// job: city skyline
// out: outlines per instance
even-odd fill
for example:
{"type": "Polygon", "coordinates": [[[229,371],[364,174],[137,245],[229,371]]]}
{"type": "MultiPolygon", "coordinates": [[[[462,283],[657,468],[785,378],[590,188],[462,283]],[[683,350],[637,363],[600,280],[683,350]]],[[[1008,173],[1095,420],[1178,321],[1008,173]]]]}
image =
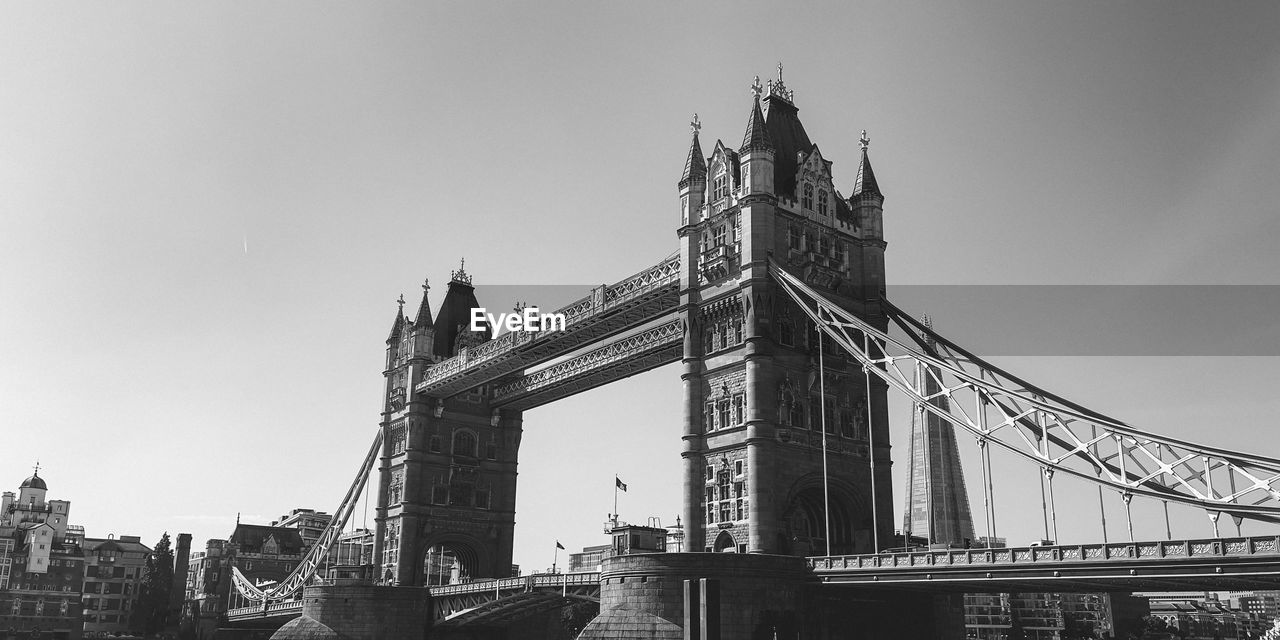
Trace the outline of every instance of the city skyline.
{"type": "MultiPolygon", "coordinates": [[[[689,142],[688,118],[700,113],[703,144],[737,146],[749,116],[751,80],[775,75],[779,58],[809,133],[833,164],[839,190],[850,193],[863,128],[884,193],[888,288],[935,285],[1276,285],[1279,145],[1280,49],[1269,36],[1278,9],[1248,4],[1229,12],[1187,3],[930,9],[871,3],[856,11],[801,9],[770,22],[757,19],[766,5],[697,9],[671,21],[634,8],[434,7],[373,3],[304,11],[283,7],[158,7],[135,4],[59,9],[12,6],[0,34],[0,137],[8,141],[0,160],[0,412],[8,442],[0,451],[0,485],[17,486],[39,458],[51,497],[74,501],[71,519],[90,535],[135,534],[151,546],[163,531],[194,533],[194,547],[231,534],[236,518],[263,524],[299,506],[332,513],[377,427],[384,342],[400,292],[413,301],[425,277],[441,288],[464,256],[484,305],[505,310],[512,286],[548,297],[615,281],[674,252],[679,213],[675,187],[689,142]]],[[[531,570],[549,566],[556,539],[571,550],[600,543],[616,475],[630,486],[619,507],[625,520],[672,519],[679,510],[680,379],[672,366],[527,412],[516,518],[516,562],[531,570]]],[[[1269,384],[1280,377],[1274,296],[1248,314],[1260,357],[1200,357],[1242,337],[1205,330],[1129,357],[1097,357],[1085,350],[1004,355],[997,362],[1063,395],[1151,431],[1279,456],[1265,435],[1279,404],[1269,384]]],[[[1030,480],[1038,471],[996,458],[998,515],[1040,500],[1030,480]]],[[[895,488],[904,487],[909,406],[899,398],[893,408],[895,488]]],[[[1030,309],[1004,314],[1003,331],[1023,336],[1064,331],[1030,309]]],[[[1167,299],[1138,300],[1120,317],[1177,318],[1167,299]]],[[[1038,515],[1030,522],[1002,521],[998,534],[1014,543],[1041,538],[1038,515]]],[[[954,306],[928,299],[942,334],[969,330],[954,306]]],[[[1058,508],[1096,509],[1096,494],[1063,485],[1058,508]]],[[[1064,539],[1098,540],[1097,524],[1062,522],[1064,539]]],[[[1142,510],[1137,537],[1163,537],[1163,519],[1142,510]]],[[[1089,341],[1098,328],[1072,326],[1062,345],[1089,341]]],[[[1208,533],[1206,521],[1175,513],[1191,535],[1208,533]]],[[[978,466],[960,443],[971,489],[978,466]]],[[[1122,522],[1118,498],[1107,517],[1122,522]]]]}

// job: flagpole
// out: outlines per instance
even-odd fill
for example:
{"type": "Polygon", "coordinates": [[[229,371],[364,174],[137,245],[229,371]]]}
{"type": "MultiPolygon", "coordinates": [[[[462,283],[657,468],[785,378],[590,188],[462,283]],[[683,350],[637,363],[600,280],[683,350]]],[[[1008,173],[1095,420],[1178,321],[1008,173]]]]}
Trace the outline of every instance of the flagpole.
{"type": "Polygon", "coordinates": [[[612,524],[615,529],[618,525],[618,485],[620,481],[619,477],[615,473],[614,500],[613,505],[612,524]]]}
{"type": "Polygon", "coordinates": [[[557,539],[555,550],[553,554],[553,560],[552,573],[555,574],[558,561],[558,551],[560,547],[559,541],[557,539]]]}

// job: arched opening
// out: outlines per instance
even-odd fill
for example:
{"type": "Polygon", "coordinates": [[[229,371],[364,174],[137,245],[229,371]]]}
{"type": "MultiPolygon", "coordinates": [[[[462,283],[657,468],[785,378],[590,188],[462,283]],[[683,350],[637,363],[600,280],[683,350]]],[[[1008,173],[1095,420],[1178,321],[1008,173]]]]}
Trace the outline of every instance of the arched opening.
{"type": "Polygon", "coordinates": [[[737,545],[736,541],[732,535],[728,530],[722,530],[716,538],[713,547],[713,551],[718,552],[737,552],[737,545]]]}
{"type": "Polygon", "coordinates": [[[470,430],[459,430],[454,434],[452,446],[452,454],[456,456],[476,457],[476,436],[470,430]]]}
{"type": "Polygon", "coordinates": [[[454,584],[479,577],[478,570],[480,566],[478,554],[471,546],[455,542],[442,542],[428,548],[423,559],[423,586],[434,586],[454,584]]]}
{"type": "MultiPolygon", "coordinates": [[[[827,541],[827,520],[825,516],[823,488],[819,485],[809,484],[793,492],[784,513],[779,548],[780,553],[792,555],[824,555],[828,552],[827,541]]],[[[831,553],[838,555],[870,552],[870,536],[872,527],[869,511],[860,508],[861,502],[850,489],[833,483],[829,492],[831,553]]]]}

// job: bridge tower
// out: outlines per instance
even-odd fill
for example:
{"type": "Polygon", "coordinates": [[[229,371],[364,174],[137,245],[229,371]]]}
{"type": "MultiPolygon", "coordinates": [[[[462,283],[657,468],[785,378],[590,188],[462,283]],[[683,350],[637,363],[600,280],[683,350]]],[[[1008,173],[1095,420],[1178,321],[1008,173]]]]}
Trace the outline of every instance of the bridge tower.
{"type": "Polygon", "coordinates": [[[488,341],[489,331],[469,331],[471,309],[479,306],[466,265],[453,272],[438,314],[432,319],[427,283],[416,315],[405,317],[403,296],[387,342],[384,403],[381,426],[383,442],[379,468],[374,556],[381,580],[390,585],[417,586],[439,581],[439,572],[423,570],[426,566],[457,565],[461,573],[474,577],[505,577],[510,573],[514,530],[516,463],[522,428],[521,411],[491,409],[486,387],[439,400],[416,392],[414,387],[428,368],[458,353],[458,349],[488,341]]]}
{"type": "Polygon", "coordinates": [[[801,555],[827,552],[821,425],[825,417],[832,554],[872,551],[874,523],[878,524],[880,546],[888,546],[893,527],[886,385],[873,375],[869,383],[859,364],[825,341],[825,376],[819,379],[819,337],[808,318],[779,291],[766,272],[771,259],[853,312],[882,328],[888,326],[879,304],[884,288],[883,196],[871,168],[864,131],[861,160],[850,197],[844,198],[833,184],[832,164],[809,138],[799,118],[793,92],[783,83],[780,65],[778,80],[752,86],[754,97],[742,143],[736,150],[717,140],[709,158],[703,158],[696,115],[692,142],[679,185],[681,274],[680,315],[688,329],[683,347],[684,415],[684,496],[687,549],[801,555]],[[871,457],[875,458],[874,501],[871,457]]]}

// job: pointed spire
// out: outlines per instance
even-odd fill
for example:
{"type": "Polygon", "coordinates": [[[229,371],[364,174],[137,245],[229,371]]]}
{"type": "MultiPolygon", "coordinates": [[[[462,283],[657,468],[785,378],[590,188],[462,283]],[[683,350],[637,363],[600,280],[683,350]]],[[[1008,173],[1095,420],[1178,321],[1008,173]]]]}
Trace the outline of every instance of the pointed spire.
{"type": "Polygon", "coordinates": [[[774,151],[774,146],[765,127],[764,117],[761,109],[759,80],[758,76],[753,86],[754,100],[753,108],[740,151],[742,153],[755,150],[766,151],[774,151]]]}
{"type": "Polygon", "coordinates": [[[701,124],[696,112],[690,124],[692,131],[692,141],[686,161],[679,187],[683,189],[694,182],[705,182],[707,171],[705,157],[700,146],[699,135],[701,124]]]}
{"type": "Polygon", "coordinates": [[[423,297],[414,321],[415,327],[420,329],[426,327],[432,327],[433,325],[428,295],[430,288],[429,279],[425,279],[422,286],[423,292],[423,297]]]}
{"type": "Polygon", "coordinates": [[[397,301],[398,305],[397,315],[393,323],[393,326],[387,340],[388,343],[393,342],[399,339],[405,319],[403,312],[405,301],[403,294],[401,294],[397,301]]]}
{"type": "Polygon", "coordinates": [[[857,197],[861,195],[873,195],[883,197],[875,177],[868,155],[869,137],[864,129],[859,141],[862,149],[862,155],[851,197],[857,197]]]}

